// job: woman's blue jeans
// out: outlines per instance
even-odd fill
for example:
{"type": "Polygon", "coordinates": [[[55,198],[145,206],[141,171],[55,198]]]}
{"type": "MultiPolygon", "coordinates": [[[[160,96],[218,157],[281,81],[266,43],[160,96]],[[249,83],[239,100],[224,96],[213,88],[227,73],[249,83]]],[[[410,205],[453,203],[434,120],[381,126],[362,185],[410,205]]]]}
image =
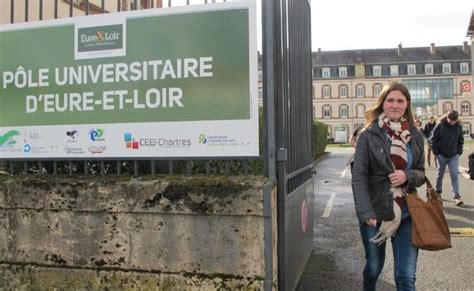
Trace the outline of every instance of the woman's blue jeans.
{"type": "MultiPolygon", "coordinates": [[[[394,261],[394,276],[397,290],[415,290],[416,271],[416,267],[418,255],[418,249],[411,244],[412,222],[410,216],[402,219],[400,226],[392,240],[392,244],[394,261]]],[[[364,290],[376,290],[376,283],[384,264],[386,243],[381,244],[380,246],[375,243],[369,241],[376,233],[381,224],[378,222],[377,227],[360,224],[360,229],[366,256],[366,264],[363,273],[363,278],[364,290]]]]}

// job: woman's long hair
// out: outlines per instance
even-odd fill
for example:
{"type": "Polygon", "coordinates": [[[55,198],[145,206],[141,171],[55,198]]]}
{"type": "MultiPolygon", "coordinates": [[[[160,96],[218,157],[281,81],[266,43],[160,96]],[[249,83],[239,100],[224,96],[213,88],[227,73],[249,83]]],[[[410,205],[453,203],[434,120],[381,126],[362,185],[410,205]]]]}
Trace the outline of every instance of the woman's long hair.
{"type": "Polygon", "coordinates": [[[393,81],[384,86],[384,87],[380,94],[378,99],[376,103],[370,108],[365,112],[366,122],[365,127],[369,126],[378,120],[379,115],[383,112],[383,104],[388,94],[393,91],[400,91],[406,98],[408,102],[406,110],[403,117],[408,120],[410,124],[414,125],[414,120],[411,108],[411,96],[408,90],[405,85],[397,81],[393,81]]]}

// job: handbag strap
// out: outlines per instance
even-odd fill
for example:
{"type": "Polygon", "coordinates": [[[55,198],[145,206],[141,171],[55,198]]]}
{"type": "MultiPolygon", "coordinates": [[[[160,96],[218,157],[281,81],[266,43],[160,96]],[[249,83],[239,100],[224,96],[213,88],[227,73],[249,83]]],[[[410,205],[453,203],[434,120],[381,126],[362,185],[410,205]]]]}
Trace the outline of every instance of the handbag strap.
{"type": "Polygon", "coordinates": [[[429,179],[425,175],[425,183],[427,187],[426,190],[426,197],[428,200],[431,199],[438,199],[438,197],[429,179]]]}
{"type": "Polygon", "coordinates": [[[429,179],[427,179],[429,178],[425,176],[425,182],[428,188],[432,189],[433,187],[429,179]]]}

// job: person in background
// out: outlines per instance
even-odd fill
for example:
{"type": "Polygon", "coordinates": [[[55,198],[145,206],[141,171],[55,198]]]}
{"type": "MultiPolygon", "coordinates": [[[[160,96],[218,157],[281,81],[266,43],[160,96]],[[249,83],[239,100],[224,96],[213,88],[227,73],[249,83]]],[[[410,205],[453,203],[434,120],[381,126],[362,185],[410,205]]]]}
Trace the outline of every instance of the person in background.
{"type": "Polygon", "coordinates": [[[423,134],[423,129],[421,120],[417,119],[414,122],[415,127],[423,134]]]}
{"type": "Polygon", "coordinates": [[[351,136],[349,140],[349,141],[351,145],[355,150],[357,142],[357,137],[360,130],[359,128],[355,130],[351,136]]]}
{"type": "MultiPolygon", "coordinates": [[[[436,125],[436,122],[434,116],[430,116],[432,117],[429,117],[428,121],[425,125],[423,131],[423,133],[427,141],[427,162],[428,166],[431,166],[431,156],[432,148],[430,138],[432,132],[436,125]]],[[[434,158],[435,166],[437,166],[437,160],[435,155],[434,158]]]]}
{"type": "Polygon", "coordinates": [[[461,206],[463,203],[459,190],[459,158],[463,152],[463,148],[464,140],[462,128],[458,112],[453,110],[440,118],[438,125],[434,128],[430,139],[432,144],[432,149],[433,153],[437,158],[436,184],[435,189],[437,194],[441,199],[442,189],[442,184],[446,166],[449,167],[452,189],[453,198],[456,206],[461,206]]]}
{"type": "Polygon", "coordinates": [[[412,245],[412,222],[405,199],[407,191],[413,191],[425,183],[424,155],[424,142],[423,135],[415,128],[411,107],[411,97],[407,88],[402,83],[393,82],[386,85],[382,91],[376,104],[366,112],[366,126],[358,135],[354,161],[352,180],[352,187],[356,211],[359,222],[359,227],[365,252],[366,263],[363,272],[363,280],[364,290],[376,290],[376,284],[385,261],[386,239],[391,238],[394,261],[394,275],[397,290],[415,290],[416,272],[418,249],[412,245]]]}
{"type": "MultiPolygon", "coordinates": [[[[359,128],[357,128],[350,137],[349,142],[354,149],[356,149],[357,143],[357,137],[361,129],[359,128]]],[[[347,163],[350,164],[351,170],[351,174],[353,170],[353,165],[354,155],[352,155],[347,163]]]]}

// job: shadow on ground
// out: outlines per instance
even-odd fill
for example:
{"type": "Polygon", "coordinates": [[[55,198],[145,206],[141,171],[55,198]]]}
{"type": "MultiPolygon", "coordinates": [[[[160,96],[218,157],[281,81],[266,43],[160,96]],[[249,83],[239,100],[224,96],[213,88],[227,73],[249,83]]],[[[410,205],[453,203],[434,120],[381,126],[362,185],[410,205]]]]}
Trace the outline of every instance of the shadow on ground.
{"type": "MultiPolygon", "coordinates": [[[[303,290],[349,290],[362,290],[362,270],[360,270],[360,274],[352,275],[338,268],[334,259],[330,254],[319,253],[315,250],[313,250],[309,258],[306,266],[296,290],[300,291],[303,290]]],[[[391,284],[383,281],[379,279],[377,286],[377,290],[395,290],[395,287],[391,284]]]]}

